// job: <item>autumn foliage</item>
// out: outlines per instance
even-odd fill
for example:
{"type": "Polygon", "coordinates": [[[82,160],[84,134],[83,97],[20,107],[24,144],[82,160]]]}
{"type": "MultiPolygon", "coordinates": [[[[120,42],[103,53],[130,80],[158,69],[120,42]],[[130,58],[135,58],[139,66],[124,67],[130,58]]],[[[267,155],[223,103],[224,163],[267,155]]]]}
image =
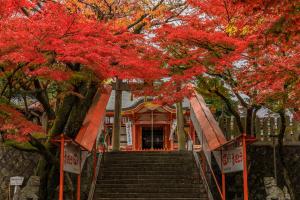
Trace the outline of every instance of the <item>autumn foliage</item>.
{"type": "MultiPolygon", "coordinates": [[[[3,0],[0,6],[0,78],[5,81],[0,86],[2,99],[7,102],[23,90],[37,90],[37,79],[44,87],[59,83],[69,90],[80,75],[86,77],[92,76],[100,82],[116,77],[132,80],[143,80],[145,84],[142,92],[138,91],[140,95],[155,96],[164,103],[171,104],[190,94],[190,84],[198,76],[204,74],[218,75],[231,71],[233,78],[239,80],[239,84],[233,89],[249,96],[258,103],[265,104],[268,100],[280,101],[284,108],[299,110],[300,85],[299,76],[299,4],[294,1],[267,1],[191,0],[177,4],[172,1],[95,1],[91,0],[83,1],[70,0],[63,3],[52,1],[43,2],[22,0],[3,0]]],[[[37,130],[35,126],[26,124],[29,128],[24,130],[26,119],[20,115],[7,105],[1,104],[1,111],[6,114],[0,118],[3,131],[13,127],[23,135],[37,130]],[[11,124],[13,118],[18,119],[23,123],[11,124]]]]}

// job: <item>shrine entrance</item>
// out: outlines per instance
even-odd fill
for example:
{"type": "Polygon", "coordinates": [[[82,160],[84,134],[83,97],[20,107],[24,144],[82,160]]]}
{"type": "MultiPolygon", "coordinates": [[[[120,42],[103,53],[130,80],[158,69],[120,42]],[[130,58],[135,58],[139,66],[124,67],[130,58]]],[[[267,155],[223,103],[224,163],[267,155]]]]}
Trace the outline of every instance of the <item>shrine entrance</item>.
{"type": "Polygon", "coordinates": [[[152,149],[163,149],[164,147],[164,136],[163,127],[142,127],[142,148],[143,150],[152,149]]]}

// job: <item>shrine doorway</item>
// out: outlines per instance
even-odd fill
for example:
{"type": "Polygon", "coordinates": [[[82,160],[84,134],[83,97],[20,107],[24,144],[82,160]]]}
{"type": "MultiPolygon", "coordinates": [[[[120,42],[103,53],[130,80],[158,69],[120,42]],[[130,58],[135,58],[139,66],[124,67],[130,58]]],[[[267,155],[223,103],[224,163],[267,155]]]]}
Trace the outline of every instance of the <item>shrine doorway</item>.
{"type": "Polygon", "coordinates": [[[142,148],[143,150],[158,149],[164,149],[164,131],[163,127],[142,127],[142,148]]]}

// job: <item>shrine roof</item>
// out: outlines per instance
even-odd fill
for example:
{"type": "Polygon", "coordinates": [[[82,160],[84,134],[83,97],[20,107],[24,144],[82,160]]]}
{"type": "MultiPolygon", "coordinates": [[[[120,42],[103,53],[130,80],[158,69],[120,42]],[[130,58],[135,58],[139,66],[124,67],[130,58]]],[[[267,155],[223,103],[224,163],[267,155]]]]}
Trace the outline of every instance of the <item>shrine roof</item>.
{"type": "MultiPolygon", "coordinates": [[[[136,107],[142,103],[145,102],[145,97],[134,97],[132,98],[131,92],[125,91],[123,91],[122,94],[122,110],[124,111],[132,109],[136,107]]],[[[110,98],[106,108],[107,111],[112,111],[114,110],[115,98],[115,90],[112,90],[110,98]]],[[[188,109],[190,105],[188,99],[185,98],[183,101],[183,108],[188,109]]],[[[148,100],[152,98],[147,97],[147,101],[148,100]]],[[[174,108],[176,107],[172,106],[170,106],[174,108]]]]}

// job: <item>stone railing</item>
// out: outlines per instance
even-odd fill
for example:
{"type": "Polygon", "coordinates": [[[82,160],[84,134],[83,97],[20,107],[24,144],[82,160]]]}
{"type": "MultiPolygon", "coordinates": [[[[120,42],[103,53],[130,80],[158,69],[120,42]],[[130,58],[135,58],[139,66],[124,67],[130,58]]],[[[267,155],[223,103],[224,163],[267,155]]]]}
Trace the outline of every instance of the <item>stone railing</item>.
{"type": "MultiPolygon", "coordinates": [[[[263,142],[272,142],[275,135],[276,136],[277,136],[280,130],[281,123],[279,118],[271,117],[266,117],[262,118],[256,118],[252,129],[253,131],[253,135],[256,136],[257,140],[263,142]]],[[[221,128],[226,136],[228,140],[232,139],[239,135],[239,133],[235,118],[232,116],[223,116],[218,120],[221,128]]],[[[286,123],[287,126],[285,135],[284,140],[284,142],[289,143],[299,143],[300,145],[300,123],[291,118],[287,118],[286,123]]],[[[241,118],[241,120],[245,128],[246,121],[246,118],[241,118]]]]}

